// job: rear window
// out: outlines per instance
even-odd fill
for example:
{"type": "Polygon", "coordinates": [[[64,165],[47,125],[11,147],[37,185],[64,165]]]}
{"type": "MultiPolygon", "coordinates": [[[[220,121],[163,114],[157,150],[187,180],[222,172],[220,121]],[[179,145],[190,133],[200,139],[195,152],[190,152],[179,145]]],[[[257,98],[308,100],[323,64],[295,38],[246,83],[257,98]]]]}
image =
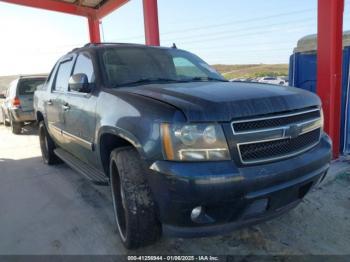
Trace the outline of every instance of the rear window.
{"type": "Polygon", "coordinates": [[[20,80],[19,86],[18,89],[18,94],[21,95],[33,95],[36,90],[38,86],[44,84],[46,80],[46,78],[37,78],[35,79],[24,79],[20,80]]]}

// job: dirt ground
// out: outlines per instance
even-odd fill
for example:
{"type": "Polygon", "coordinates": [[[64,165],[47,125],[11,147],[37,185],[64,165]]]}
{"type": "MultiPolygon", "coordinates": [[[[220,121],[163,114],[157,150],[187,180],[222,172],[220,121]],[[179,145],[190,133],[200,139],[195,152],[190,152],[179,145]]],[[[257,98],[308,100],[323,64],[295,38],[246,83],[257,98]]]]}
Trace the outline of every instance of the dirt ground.
{"type": "Polygon", "coordinates": [[[278,218],[253,227],[236,231],[225,236],[197,239],[173,239],[164,237],[155,245],[135,251],[128,251],[124,249],[116,232],[109,189],[105,187],[94,186],[64,164],[53,167],[45,166],[41,160],[36,129],[26,126],[22,135],[13,135],[8,128],[0,125],[0,254],[136,254],[168,254],[249,255],[271,254],[275,255],[288,254],[350,254],[350,161],[343,159],[332,164],[332,169],[326,181],[319,187],[313,190],[297,208],[278,218]]]}

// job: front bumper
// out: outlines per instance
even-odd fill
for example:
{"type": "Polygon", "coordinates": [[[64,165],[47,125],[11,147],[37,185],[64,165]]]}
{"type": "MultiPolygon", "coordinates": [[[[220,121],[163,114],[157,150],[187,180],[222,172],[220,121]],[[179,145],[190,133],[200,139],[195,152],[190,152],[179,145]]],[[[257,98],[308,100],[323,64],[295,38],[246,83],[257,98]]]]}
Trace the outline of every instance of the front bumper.
{"type": "Polygon", "coordinates": [[[23,109],[17,108],[15,109],[10,109],[10,112],[12,116],[14,121],[17,122],[32,122],[36,120],[34,110],[26,111],[21,110],[23,109]]]}
{"type": "Polygon", "coordinates": [[[151,171],[148,178],[158,209],[164,232],[174,236],[189,237],[203,236],[219,234],[244,226],[260,222],[276,216],[296,206],[312,187],[323,179],[327,172],[331,158],[331,142],[327,136],[323,135],[319,144],[307,152],[296,157],[273,163],[246,167],[237,167],[233,161],[194,163],[186,163],[162,161],[155,162],[151,167],[151,171]],[[194,222],[191,218],[191,211],[198,206],[202,206],[205,213],[201,221],[194,222]]]}

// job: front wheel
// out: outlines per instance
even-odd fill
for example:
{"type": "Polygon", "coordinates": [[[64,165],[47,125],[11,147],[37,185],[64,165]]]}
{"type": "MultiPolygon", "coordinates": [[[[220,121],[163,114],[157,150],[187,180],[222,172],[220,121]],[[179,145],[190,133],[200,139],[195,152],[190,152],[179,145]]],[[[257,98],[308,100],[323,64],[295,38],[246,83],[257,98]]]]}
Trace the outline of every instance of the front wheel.
{"type": "Polygon", "coordinates": [[[44,121],[39,122],[39,129],[38,127],[39,133],[38,131],[39,135],[40,146],[42,154],[42,158],[45,164],[50,165],[52,165],[57,164],[63,162],[54,154],[55,145],[46,128],[44,121]]]}
{"type": "Polygon", "coordinates": [[[141,160],[136,150],[130,147],[115,150],[111,153],[110,162],[110,183],[112,195],[115,217],[118,229],[122,242],[126,248],[133,249],[151,244],[157,241],[161,234],[161,226],[156,215],[156,207],[149,187],[145,178],[145,173],[142,166],[141,160]]]}

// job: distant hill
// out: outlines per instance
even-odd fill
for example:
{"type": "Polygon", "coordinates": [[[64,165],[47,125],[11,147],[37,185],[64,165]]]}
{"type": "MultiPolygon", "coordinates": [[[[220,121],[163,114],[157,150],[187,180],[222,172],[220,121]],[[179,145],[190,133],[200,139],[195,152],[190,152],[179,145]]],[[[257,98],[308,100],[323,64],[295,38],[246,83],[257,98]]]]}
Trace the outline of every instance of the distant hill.
{"type": "Polygon", "coordinates": [[[224,77],[228,79],[239,78],[253,78],[265,76],[288,76],[288,68],[289,68],[288,64],[261,64],[239,65],[226,65],[216,64],[218,65],[213,65],[224,77]]]}

